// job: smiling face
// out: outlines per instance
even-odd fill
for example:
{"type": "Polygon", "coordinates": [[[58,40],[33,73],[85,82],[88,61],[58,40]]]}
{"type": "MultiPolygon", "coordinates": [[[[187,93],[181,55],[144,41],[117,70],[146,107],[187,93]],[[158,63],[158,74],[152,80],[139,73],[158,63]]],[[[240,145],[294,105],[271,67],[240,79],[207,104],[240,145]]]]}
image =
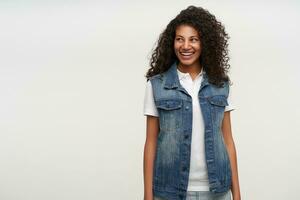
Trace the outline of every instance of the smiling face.
{"type": "Polygon", "coordinates": [[[187,25],[181,25],[176,28],[176,32],[174,42],[174,50],[177,57],[182,65],[188,66],[195,65],[199,65],[199,58],[201,54],[201,46],[200,39],[198,31],[191,26],[187,25]]]}

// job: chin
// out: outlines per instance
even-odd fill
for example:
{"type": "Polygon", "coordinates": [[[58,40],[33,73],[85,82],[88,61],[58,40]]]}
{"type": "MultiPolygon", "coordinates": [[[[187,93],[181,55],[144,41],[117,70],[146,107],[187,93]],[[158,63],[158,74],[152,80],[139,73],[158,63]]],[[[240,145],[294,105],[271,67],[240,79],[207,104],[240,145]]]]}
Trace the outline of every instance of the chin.
{"type": "Polygon", "coordinates": [[[196,62],[195,61],[195,60],[180,60],[180,62],[184,65],[191,65],[196,62]]]}

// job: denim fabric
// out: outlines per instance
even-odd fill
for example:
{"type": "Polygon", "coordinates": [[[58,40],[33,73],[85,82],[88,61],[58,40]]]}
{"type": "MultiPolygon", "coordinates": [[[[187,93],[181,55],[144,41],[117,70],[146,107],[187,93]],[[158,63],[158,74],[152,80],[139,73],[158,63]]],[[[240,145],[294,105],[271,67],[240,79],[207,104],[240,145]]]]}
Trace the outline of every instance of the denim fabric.
{"type": "MultiPolygon", "coordinates": [[[[160,126],[157,144],[156,154],[154,163],[153,186],[153,190],[154,196],[158,196],[169,200],[186,200],[189,175],[192,129],[192,98],[184,88],[180,84],[177,72],[177,62],[174,62],[170,68],[166,72],[152,76],[150,79],[153,89],[154,100],[159,114],[159,126],[160,126]]],[[[218,87],[208,82],[208,78],[206,73],[204,73],[198,96],[203,117],[205,129],[205,153],[208,176],[210,187],[210,192],[217,194],[227,192],[231,187],[231,170],[229,156],[224,141],[221,128],[225,108],[228,104],[227,99],[229,92],[229,85],[227,81],[222,87],[218,87]]]]}
{"type": "MultiPolygon", "coordinates": [[[[188,191],[186,196],[186,200],[232,200],[231,194],[230,190],[224,193],[219,194],[215,194],[211,192],[207,191],[188,191]]],[[[155,195],[153,200],[169,200],[163,198],[157,197],[156,198],[155,195]]]]}

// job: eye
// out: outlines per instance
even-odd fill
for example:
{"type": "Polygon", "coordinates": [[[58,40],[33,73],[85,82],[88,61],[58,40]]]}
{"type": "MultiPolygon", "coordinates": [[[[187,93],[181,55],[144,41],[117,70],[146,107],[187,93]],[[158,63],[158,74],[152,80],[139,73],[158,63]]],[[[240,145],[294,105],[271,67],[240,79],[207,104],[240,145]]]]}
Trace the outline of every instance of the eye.
{"type": "Polygon", "coordinates": [[[192,38],[193,43],[194,42],[197,42],[199,40],[196,38],[192,38]]]}
{"type": "Polygon", "coordinates": [[[181,38],[176,38],[176,41],[181,41],[183,39],[181,38]]]}

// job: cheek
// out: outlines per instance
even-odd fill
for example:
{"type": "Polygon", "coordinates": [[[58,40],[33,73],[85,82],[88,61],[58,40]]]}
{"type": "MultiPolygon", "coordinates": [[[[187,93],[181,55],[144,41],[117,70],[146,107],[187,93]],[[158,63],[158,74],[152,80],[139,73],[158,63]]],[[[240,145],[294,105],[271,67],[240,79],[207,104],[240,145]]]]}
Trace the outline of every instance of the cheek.
{"type": "Polygon", "coordinates": [[[174,52],[178,57],[179,55],[179,49],[175,47],[174,48],[174,52]]]}
{"type": "Polygon", "coordinates": [[[201,44],[199,44],[195,46],[195,49],[197,49],[197,51],[201,51],[201,44]]]}
{"type": "Polygon", "coordinates": [[[174,46],[174,50],[177,51],[178,51],[179,47],[179,46],[175,41],[174,46]]]}
{"type": "Polygon", "coordinates": [[[200,55],[202,50],[200,46],[198,46],[194,49],[196,49],[198,55],[199,54],[200,55]]]}

